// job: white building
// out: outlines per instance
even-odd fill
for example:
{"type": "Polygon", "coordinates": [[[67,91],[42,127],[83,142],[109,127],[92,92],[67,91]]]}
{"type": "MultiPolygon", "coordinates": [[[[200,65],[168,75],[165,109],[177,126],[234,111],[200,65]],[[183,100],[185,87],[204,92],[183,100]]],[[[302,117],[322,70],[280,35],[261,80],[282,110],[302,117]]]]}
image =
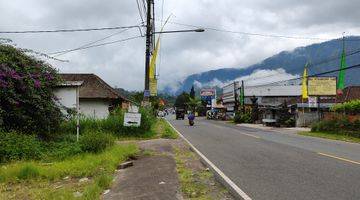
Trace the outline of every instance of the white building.
{"type": "Polygon", "coordinates": [[[70,108],[76,108],[76,103],[78,100],[79,106],[80,114],[87,117],[98,118],[106,118],[109,114],[109,112],[118,106],[124,108],[130,106],[130,101],[110,86],[100,78],[94,74],[61,74],[61,77],[65,82],[54,89],[54,93],[57,97],[60,104],[62,105],[63,111],[70,108]]]}

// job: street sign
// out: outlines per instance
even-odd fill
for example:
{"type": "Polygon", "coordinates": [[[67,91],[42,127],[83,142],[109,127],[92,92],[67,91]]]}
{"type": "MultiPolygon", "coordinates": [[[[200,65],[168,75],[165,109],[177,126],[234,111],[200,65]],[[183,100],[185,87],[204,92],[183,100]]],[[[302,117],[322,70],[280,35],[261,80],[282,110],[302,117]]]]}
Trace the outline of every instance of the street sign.
{"type": "Polygon", "coordinates": [[[131,127],[139,127],[141,123],[141,114],[139,113],[125,113],[124,118],[124,126],[131,127]]]}
{"type": "Polygon", "coordinates": [[[318,104],[317,97],[308,97],[309,108],[317,108],[318,105],[316,104],[318,104]]]}
{"type": "Polygon", "coordinates": [[[215,96],[215,89],[201,89],[200,94],[200,96],[203,96],[201,97],[206,96],[215,96]]]}
{"type": "Polygon", "coordinates": [[[308,95],[311,96],[335,96],[336,94],[336,77],[309,77],[308,80],[308,95]]]}
{"type": "Polygon", "coordinates": [[[144,93],[144,97],[150,97],[150,91],[149,90],[145,90],[144,93]]]}

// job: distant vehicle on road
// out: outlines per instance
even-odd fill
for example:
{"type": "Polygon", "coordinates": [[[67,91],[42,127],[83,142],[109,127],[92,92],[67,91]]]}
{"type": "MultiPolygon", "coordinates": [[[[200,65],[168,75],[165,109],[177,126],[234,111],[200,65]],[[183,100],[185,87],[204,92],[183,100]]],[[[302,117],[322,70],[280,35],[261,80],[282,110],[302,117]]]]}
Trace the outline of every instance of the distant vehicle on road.
{"type": "Polygon", "coordinates": [[[183,108],[176,108],[176,120],[180,119],[184,120],[185,116],[185,109],[183,108]]]}
{"type": "Polygon", "coordinates": [[[158,113],[158,117],[165,117],[165,114],[167,114],[163,111],[159,111],[158,113]]]}

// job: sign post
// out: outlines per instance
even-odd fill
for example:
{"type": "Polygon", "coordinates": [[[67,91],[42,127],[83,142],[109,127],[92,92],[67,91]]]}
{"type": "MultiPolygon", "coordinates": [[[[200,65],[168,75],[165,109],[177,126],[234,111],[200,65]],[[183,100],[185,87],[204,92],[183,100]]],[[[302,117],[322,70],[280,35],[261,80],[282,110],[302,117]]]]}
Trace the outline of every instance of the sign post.
{"type": "Polygon", "coordinates": [[[137,106],[131,106],[130,108],[129,106],[128,112],[124,114],[124,121],[123,125],[129,127],[139,127],[141,124],[141,115],[142,114],[138,113],[139,109],[137,106]]]}
{"type": "Polygon", "coordinates": [[[320,97],[323,96],[336,96],[336,89],[337,81],[336,77],[309,77],[308,80],[308,86],[309,104],[309,108],[311,104],[313,107],[317,107],[318,120],[320,121],[321,117],[321,115],[320,108],[321,110],[320,101],[320,97]]]}

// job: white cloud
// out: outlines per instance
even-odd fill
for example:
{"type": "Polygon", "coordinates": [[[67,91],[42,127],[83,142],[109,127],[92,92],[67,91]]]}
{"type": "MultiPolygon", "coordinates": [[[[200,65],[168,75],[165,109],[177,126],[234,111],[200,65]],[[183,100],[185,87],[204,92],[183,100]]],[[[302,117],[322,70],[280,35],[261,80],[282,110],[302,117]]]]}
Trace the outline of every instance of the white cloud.
{"type": "MultiPolygon", "coordinates": [[[[271,83],[284,81],[297,78],[300,76],[287,73],[284,69],[280,68],[277,69],[273,70],[259,70],[255,71],[249,75],[236,78],[235,80],[225,81],[227,82],[222,82],[216,78],[209,82],[205,83],[201,83],[197,81],[194,81],[194,85],[201,88],[202,87],[222,87],[231,83],[234,81],[239,81],[240,83],[243,79],[245,85],[247,86],[251,86],[271,83]]],[[[288,82],[284,82],[285,85],[288,82]]]]}
{"type": "MultiPolygon", "coordinates": [[[[293,0],[246,0],[242,1],[236,0],[165,0],[164,12],[165,18],[172,12],[175,16],[170,20],[185,23],[245,32],[329,38],[340,37],[343,30],[349,35],[356,35],[360,33],[359,9],[360,5],[359,0],[349,0],[345,1],[331,0],[325,2],[308,0],[301,1],[293,0]]],[[[291,50],[298,46],[302,46],[321,41],[305,40],[294,40],[241,35],[208,30],[203,33],[192,33],[170,34],[164,35],[162,42],[162,58],[159,83],[161,88],[167,87],[176,88],[187,75],[225,67],[235,67],[242,68],[261,61],[265,58],[284,50],[291,50]]],[[[135,0],[131,1],[107,0],[75,0],[50,1],[46,0],[5,0],[0,2],[0,22],[2,30],[21,30],[102,27],[107,26],[132,25],[140,22],[135,0]]],[[[67,54],[62,59],[70,59],[70,63],[51,62],[62,72],[77,72],[96,73],[112,85],[132,90],[142,90],[144,85],[144,56],[145,42],[142,38],[136,40],[67,54]]],[[[4,34],[0,36],[13,39],[18,46],[32,49],[47,53],[64,49],[70,49],[106,36],[115,31],[106,31],[102,32],[14,35],[4,34]]],[[[113,37],[109,41],[133,36],[139,34],[137,28],[113,37]]],[[[161,1],[155,1],[156,16],[160,19],[161,13],[161,1]]],[[[190,28],[172,24],[168,24],[166,30],[188,29],[190,28]]],[[[260,73],[276,73],[275,72],[254,72],[253,77],[260,73]]]]}

